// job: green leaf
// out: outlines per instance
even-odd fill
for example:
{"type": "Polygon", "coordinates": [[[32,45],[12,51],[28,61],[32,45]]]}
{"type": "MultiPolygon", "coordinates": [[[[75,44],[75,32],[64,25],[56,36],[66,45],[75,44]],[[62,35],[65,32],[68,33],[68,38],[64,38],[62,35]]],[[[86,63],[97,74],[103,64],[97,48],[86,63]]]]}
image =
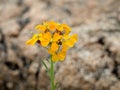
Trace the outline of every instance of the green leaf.
{"type": "Polygon", "coordinates": [[[49,71],[49,70],[45,62],[42,60],[41,62],[42,64],[45,68],[48,73],[49,71]]]}

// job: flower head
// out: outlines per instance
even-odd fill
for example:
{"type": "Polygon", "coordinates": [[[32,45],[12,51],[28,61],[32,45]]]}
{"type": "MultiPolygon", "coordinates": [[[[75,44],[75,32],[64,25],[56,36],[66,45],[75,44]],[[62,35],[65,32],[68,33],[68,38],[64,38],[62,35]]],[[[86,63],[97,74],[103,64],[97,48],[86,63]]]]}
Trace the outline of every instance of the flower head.
{"type": "Polygon", "coordinates": [[[38,25],[34,28],[42,32],[44,32],[46,30],[46,26],[44,25],[38,25]]]}
{"type": "Polygon", "coordinates": [[[36,29],[39,31],[38,33],[33,35],[31,39],[26,42],[26,44],[33,45],[37,42],[39,41],[39,44],[47,49],[48,51],[52,56],[52,61],[55,62],[60,61],[58,60],[63,61],[65,59],[67,50],[71,47],[73,47],[75,43],[77,40],[77,36],[76,34],[72,35],[69,35],[69,34],[71,31],[70,27],[66,24],[62,24],[54,22],[55,21],[49,21],[51,22],[46,22],[42,24],[37,25],[35,28],[36,29]]]}

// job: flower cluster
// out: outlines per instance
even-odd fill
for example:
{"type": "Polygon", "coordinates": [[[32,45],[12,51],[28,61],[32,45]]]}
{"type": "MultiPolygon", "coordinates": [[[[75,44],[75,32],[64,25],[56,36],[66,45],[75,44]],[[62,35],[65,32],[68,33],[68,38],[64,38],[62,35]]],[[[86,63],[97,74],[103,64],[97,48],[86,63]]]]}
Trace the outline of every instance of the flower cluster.
{"type": "Polygon", "coordinates": [[[57,61],[61,60],[61,61],[65,59],[66,53],[68,49],[68,48],[73,47],[75,43],[77,40],[77,36],[76,34],[72,35],[69,35],[69,34],[71,31],[70,27],[68,25],[64,24],[57,23],[53,21],[48,21],[50,22],[45,22],[42,24],[37,25],[35,28],[38,32],[37,34],[33,34],[32,38],[26,42],[26,44],[33,45],[36,43],[38,43],[42,46],[46,48],[47,48],[48,52],[52,55],[52,60],[53,62],[57,62],[57,61]]]}

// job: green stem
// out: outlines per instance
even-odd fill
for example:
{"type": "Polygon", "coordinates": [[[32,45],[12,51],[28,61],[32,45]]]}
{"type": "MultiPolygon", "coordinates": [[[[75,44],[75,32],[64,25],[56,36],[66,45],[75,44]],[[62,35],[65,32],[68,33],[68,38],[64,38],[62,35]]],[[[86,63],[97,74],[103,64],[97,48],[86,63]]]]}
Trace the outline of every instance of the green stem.
{"type": "Polygon", "coordinates": [[[51,62],[50,73],[51,85],[52,90],[55,90],[54,79],[54,64],[52,60],[52,55],[51,57],[51,62]]]}

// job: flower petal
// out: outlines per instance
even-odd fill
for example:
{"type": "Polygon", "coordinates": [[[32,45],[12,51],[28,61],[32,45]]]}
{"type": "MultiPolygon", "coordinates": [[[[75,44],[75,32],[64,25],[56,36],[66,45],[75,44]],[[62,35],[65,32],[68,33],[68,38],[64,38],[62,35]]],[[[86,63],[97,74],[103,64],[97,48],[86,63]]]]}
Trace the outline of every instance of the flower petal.
{"type": "Polygon", "coordinates": [[[50,47],[52,51],[57,51],[59,47],[57,43],[55,42],[54,41],[51,45],[51,47],[50,47]]]}
{"type": "Polygon", "coordinates": [[[58,31],[63,31],[63,29],[62,25],[58,25],[57,28],[58,31]]]}
{"type": "Polygon", "coordinates": [[[53,54],[52,56],[52,60],[53,62],[57,62],[59,59],[57,54],[53,54]]]}
{"type": "Polygon", "coordinates": [[[55,33],[53,37],[53,42],[57,42],[62,36],[58,33],[55,33]]]}
{"type": "Polygon", "coordinates": [[[75,43],[77,40],[78,39],[76,34],[75,34],[71,36],[66,37],[68,36],[65,37],[65,42],[62,43],[70,47],[73,47],[75,43]]]}
{"type": "Polygon", "coordinates": [[[62,52],[66,52],[67,51],[69,47],[67,45],[63,44],[62,47],[61,53],[62,52]]]}
{"type": "Polygon", "coordinates": [[[38,30],[45,31],[46,29],[47,28],[43,25],[38,25],[34,28],[38,30]]]}
{"type": "Polygon", "coordinates": [[[65,34],[69,34],[71,32],[71,28],[66,24],[61,24],[64,29],[65,33],[65,34]]]}
{"type": "Polygon", "coordinates": [[[77,34],[75,34],[71,36],[71,40],[74,42],[75,42],[79,39],[78,38],[77,34]]]}
{"type": "Polygon", "coordinates": [[[54,54],[58,49],[59,48],[58,44],[54,43],[52,43],[50,49],[49,47],[48,51],[50,54],[54,54]]]}
{"type": "Polygon", "coordinates": [[[39,35],[35,34],[34,34],[32,38],[25,43],[28,45],[33,45],[37,42],[38,38],[36,37],[39,35]]]}
{"type": "Polygon", "coordinates": [[[52,31],[54,31],[57,27],[58,24],[56,22],[52,21],[48,22],[47,21],[48,26],[48,30],[49,29],[52,31]]]}
{"type": "Polygon", "coordinates": [[[43,33],[41,39],[40,37],[41,44],[44,48],[45,47],[49,44],[51,39],[51,35],[50,32],[46,32],[48,33],[43,33]]]}
{"type": "Polygon", "coordinates": [[[63,61],[64,60],[66,56],[66,52],[59,52],[58,55],[59,60],[63,61]]]}

